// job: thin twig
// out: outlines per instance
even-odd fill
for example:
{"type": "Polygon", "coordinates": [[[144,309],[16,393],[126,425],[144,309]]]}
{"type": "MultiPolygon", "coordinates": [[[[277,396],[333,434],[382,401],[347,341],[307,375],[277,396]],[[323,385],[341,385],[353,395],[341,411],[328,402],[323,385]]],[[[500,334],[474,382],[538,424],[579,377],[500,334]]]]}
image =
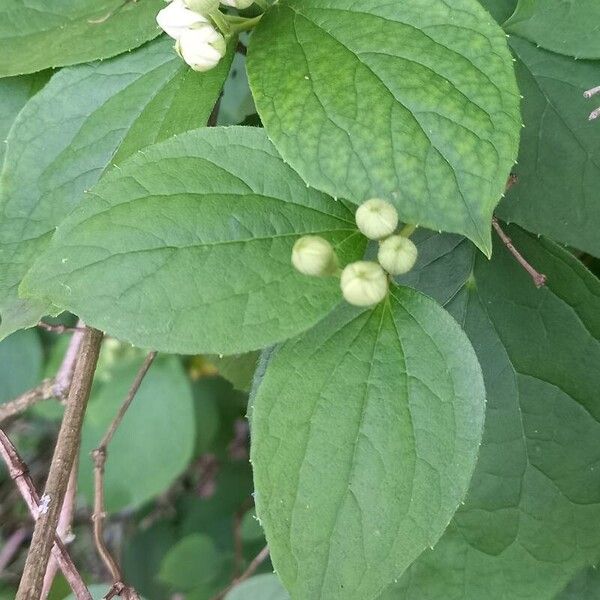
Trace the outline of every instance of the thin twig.
{"type": "Polygon", "coordinates": [[[265,546],[251,562],[245,571],[237,578],[233,580],[229,586],[214,596],[211,600],[221,600],[236,586],[253,575],[260,565],[266,560],[269,555],[268,546],[265,546]]]}
{"type": "Polygon", "coordinates": [[[0,551],[0,574],[2,574],[5,569],[13,560],[21,547],[23,543],[31,532],[30,530],[24,527],[21,527],[13,532],[6,541],[0,551]]]}
{"type": "Polygon", "coordinates": [[[584,92],[584,98],[589,99],[590,99],[594,96],[600,93],[600,86],[596,86],[584,92]]]}
{"type": "Polygon", "coordinates": [[[109,426],[99,445],[92,453],[92,457],[94,464],[94,482],[95,486],[94,501],[94,512],[92,516],[94,540],[98,553],[112,577],[113,585],[110,591],[105,597],[109,599],[117,595],[132,599],[138,597],[134,589],[123,582],[122,570],[110,552],[104,540],[104,523],[106,516],[104,497],[104,472],[108,451],[108,447],[126,412],[130,406],[144,378],[156,356],[156,352],[150,352],[146,357],[137,374],[126,396],[115,417],[109,426]]]}
{"type": "Polygon", "coordinates": [[[23,574],[15,600],[39,600],[62,505],[73,463],[79,447],[82,424],[91,388],[102,339],[102,333],[95,329],[87,327],[84,333],[66,406],[48,476],[43,497],[47,500],[48,508],[39,516],[34,529],[32,540],[25,564],[23,574]]]}
{"type": "MultiPolygon", "coordinates": [[[[10,475],[26,503],[33,518],[36,522],[47,510],[46,497],[42,496],[42,502],[29,475],[27,466],[19,455],[16,449],[6,434],[0,428],[0,454],[7,466],[10,475]]],[[[50,532],[51,551],[75,595],[78,600],[93,600],[89,592],[86,585],[71,559],[64,545],[55,533],[50,532]]]]}
{"type": "Polygon", "coordinates": [[[58,371],[55,380],[55,392],[56,396],[62,399],[66,399],[71,385],[78,356],[85,329],[84,323],[80,320],[77,325],[77,329],[73,334],[70,340],[68,347],[58,371]]]}
{"type": "Polygon", "coordinates": [[[538,272],[522,255],[515,247],[510,239],[502,229],[496,217],[493,217],[492,224],[496,232],[504,244],[518,262],[531,277],[536,287],[540,288],[545,285],[547,278],[544,274],[538,272]]]}
{"type": "Polygon", "coordinates": [[[50,324],[40,320],[37,324],[37,327],[51,333],[62,334],[69,333],[73,333],[79,331],[83,331],[84,327],[75,326],[75,327],[66,326],[61,324],[50,324]]]}
{"type": "MultiPolygon", "coordinates": [[[[56,532],[61,541],[66,545],[72,541],[72,532],[71,528],[75,509],[77,486],[77,477],[79,461],[77,456],[74,462],[59,518],[58,525],[56,532]]],[[[44,578],[41,600],[47,600],[52,587],[59,565],[52,555],[44,578]]]]}
{"type": "Polygon", "coordinates": [[[45,379],[42,383],[14,399],[0,406],[0,423],[23,412],[38,402],[55,397],[54,387],[55,385],[55,379],[45,379]]]}

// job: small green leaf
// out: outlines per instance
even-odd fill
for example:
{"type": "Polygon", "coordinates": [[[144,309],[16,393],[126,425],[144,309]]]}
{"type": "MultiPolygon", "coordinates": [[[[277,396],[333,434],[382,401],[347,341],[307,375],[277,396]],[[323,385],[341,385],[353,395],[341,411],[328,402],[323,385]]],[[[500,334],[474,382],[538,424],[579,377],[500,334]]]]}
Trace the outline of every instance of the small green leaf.
{"type": "Polygon", "coordinates": [[[275,569],[293,598],[370,600],[409,566],[425,548],[433,545],[439,539],[466,492],[476,459],[482,430],[485,399],[480,369],[470,344],[455,322],[435,302],[409,288],[397,288],[388,300],[371,311],[342,306],[312,330],[280,347],[272,354],[251,409],[252,445],[257,514],[264,526],[275,569]]]}
{"type": "Polygon", "coordinates": [[[524,99],[523,106],[524,128],[518,164],[513,168],[519,179],[500,206],[498,213],[504,220],[517,223],[529,230],[588,252],[600,257],[600,237],[597,232],[600,221],[600,204],[597,200],[600,187],[600,128],[591,126],[586,117],[596,105],[583,98],[583,92],[600,81],[600,62],[577,61],[539,49],[526,41],[511,36],[511,46],[517,58],[517,76],[524,99]]]}
{"type": "Polygon", "coordinates": [[[290,261],[292,245],[301,234],[319,234],[329,239],[338,250],[342,263],[361,257],[366,240],[357,234],[352,212],[345,205],[311,189],[281,160],[261,129],[234,127],[204,129],[190,132],[146,149],[106,176],[89,197],[58,229],[51,245],[29,273],[22,289],[66,307],[89,323],[136,345],[177,353],[212,352],[230,354],[257,349],[300,333],[325,316],[340,300],[339,282],[335,277],[311,278],[295,272],[290,261]]]}
{"type": "MultiPolygon", "coordinates": [[[[151,367],[115,435],[110,445],[106,464],[105,483],[106,506],[108,511],[136,507],[168,488],[187,466],[192,457],[195,439],[195,421],[192,395],[189,383],[176,357],[159,357],[151,367]]],[[[80,460],[79,483],[81,490],[91,504],[93,496],[93,480],[90,453],[99,443],[121,404],[138,370],[143,354],[137,352],[134,360],[121,361],[103,376],[109,380],[100,383],[93,391],[84,422],[80,460]]]]}
{"type": "Polygon", "coordinates": [[[35,72],[43,69],[75,64],[113,56],[132,49],[157,36],[160,32],[155,21],[155,16],[163,5],[162,0],[145,0],[138,2],[134,0],[45,0],[41,2],[30,2],[26,0],[5,0],[0,7],[0,77],[35,72]]]}
{"type": "Polygon", "coordinates": [[[236,586],[226,595],[225,600],[290,600],[290,596],[280,582],[276,575],[272,574],[263,574],[252,577],[236,586]]]}
{"type": "Polygon", "coordinates": [[[245,392],[249,392],[257,365],[259,360],[259,352],[252,352],[244,354],[226,356],[222,355],[208,355],[206,358],[213,364],[221,376],[229,381],[237,389],[245,392]]]}
{"type": "Polygon", "coordinates": [[[479,459],[467,498],[439,543],[415,562],[400,583],[382,596],[386,600],[532,600],[553,600],[579,570],[596,559],[600,550],[600,455],[597,442],[600,432],[600,405],[597,398],[600,385],[600,282],[571,255],[553,244],[512,227],[506,229],[518,250],[536,267],[548,276],[547,285],[540,290],[499,241],[495,246],[492,262],[477,259],[473,278],[448,306],[471,339],[483,370],[488,399],[485,429],[479,459]]]}
{"type": "Polygon", "coordinates": [[[189,591],[201,586],[207,586],[218,576],[223,564],[224,556],[219,553],[210,537],[200,534],[192,534],[182,539],[169,550],[162,563],[159,575],[160,580],[173,586],[176,590],[189,591]]]}
{"type": "Polygon", "coordinates": [[[513,15],[504,25],[509,32],[525,38],[546,49],[577,58],[600,58],[600,42],[597,25],[600,21],[600,4],[595,0],[519,0],[517,7],[513,15]]]}
{"type": "Polygon", "coordinates": [[[117,163],[146,145],[166,139],[176,134],[205,124],[219,94],[231,61],[232,49],[218,67],[206,73],[197,73],[189,69],[175,53],[169,40],[161,39],[133,53],[108,61],[64,69],[53,77],[50,83],[26,105],[18,117],[9,137],[5,164],[0,181],[0,324],[0,338],[17,329],[34,325],[42,315],[53,310],[48,303],[17,298],[17,287],[29,267],[46,246],[56,227],[82,199],[85,191],[96,183],[107,166],[117,163]]]}
{"type": "Polygon", "coordinates": [[[38,334],[35,330],[17,332],[0,342],[0,403],[8,401],[28,390],[39,383],[42,365],[42,349],[38,334]]]}
{"type": "Polygon", "coordinates": [[[372,196],[387,198],[397,206],[402,221],[469,236],[486,254],[491,250],[490,220],[516,156],[520,131],[519,96],[504,33],[475,0],[409,0],[383,3],[369,0],[357,4],[351,0],[284,0],[270,8],[251,38],[247,67],[257,108],[266,129],[280,153],[309,184],[332,195],[360,203],[372,196]]]}

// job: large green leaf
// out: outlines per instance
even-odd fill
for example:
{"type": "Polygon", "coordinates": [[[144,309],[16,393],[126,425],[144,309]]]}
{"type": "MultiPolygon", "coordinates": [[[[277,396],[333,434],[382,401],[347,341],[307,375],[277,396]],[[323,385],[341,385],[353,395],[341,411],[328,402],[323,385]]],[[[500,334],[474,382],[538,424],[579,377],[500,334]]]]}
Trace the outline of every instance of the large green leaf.
{"type": "Polygon", "coordinates": [[[344,205],[310,188],[281,160],[262,129],[234,127],[197,130],[146,149],[103,179],[90,196],[58,229],[52,244],[28,274],[23,286],[24,292],[43,296],[116,336],[142,346],[178,353],[213,352],[231,354],[255,349],[286,339],[308,328],[328,313],[341,297],[337,278],[310,278],[297,273],[290,264],[291,247],[299,235],[314,233],[327,237],[338,249],[342,262],[362,256],[366,241],[357,233],[352,212],[344,205]]]}
{"type": "Polygon", "coordinates": [[[0,79],[0,165],[2,164],[6,146],[5,142],[9,131],[18,113],[23,107],[29,98],[39,90],[46,82],[51,74],[50,70],[32,75],[0,79]]]}
{"type": "Polygon", "coordinates": [[[42,349],[38,334],[35,330],[17,332],[0,342],[0,403],[6,402],[33,387],[39,382],[42,365],[42,349]]]}
{"type": "Polygon", "coordinates": [[[19,328],[32,326],[49,308],[46,302],[18,299],[17,287],[29,267],[46,246],[53,231],[71,209],[81,201],[85,191],[95,184],[108,164],[118,163],[142,147],[205,124],[222,87],[231,59],[231,52],[216,69],[200,74],[189,69],[174,52],[168,39],[162,39],[132,53],[112,60],[65,69],[54,76],[49,84],[27,104],[18,117],[9,137],[6,159],[0,184],[0,338],[19,328]]]}
{"type": "Polygon", "coordinates": [[[556,600],[600,600],[600,572],[597,567],[588,567],[576,576],[563,591],[556,598],[556,600]]]}
{"type": "Polygon", "coordinates": [[[0,6],[0,77],[29,73],[52,67],[68,65],[110,57],[134,48],[157,36],[160,31],[156,25],[155,16],[163,5],[161,0],[4,0],[0,6]]]}
{"type": "Polygon", "coordinates": [[[504,33],[475,0],[407,0],[402,2],[367,0],[358,4],[350,0],[284,0],[270,9],[252,36],[248,61],[250,82],[260,116],[278,150],[308,183],[332,195],[359,203],[372,196],[383,196],[396,204],[402,221],[467,235],[487,254],[490,250],[490,218],[503,191],[509,171],[516,158],[520,128],[519,96],[504,33]]]}
{"type": "Polygon", "coordinates": [[[519,179],[500,206],[498,213],[503,219],[516,222],[533,232],[540,233],[600,257],[600,238],[597,227],[600,222],[600,204],[597,199],[600,186],[600,128],[591,125],[586,118],[591,109],[589,103],[583,96],[583,91],[600,81],[600,62],[588,61],[577,61],[539,49],[526,41],[511,36],[511,46],[517,58],[517,73],[521,91],[524,96],[523,107],[524,128],[518,164],[514,169],[519,179]]]}
{"type": "Polygon", "coordinates": [[[386,302],[373,309],[361,310],[343,305],[312,330],[274,351],[253,401],[251,412],[252,446],[257,513],[265,529],[274,567],[293,598],[370,600],[409,566],[425,548],[437,542],[464,496],[476,461],[482,428],[485,399],[480,369],[470,344],[451,317],[432,300],[409,288],[397,288],[386,302]]]}
{"type": "Polygon", "coordinates": [[[506,21],[513,13],[517,4],[517,0],[478,0],[500,24],[506,21]]]}
{"type": "Polygon", "coordinates": [[[546,49],[578,58],[600,58],[600,39],[598,35],[598,23],[600,23],[600,4],[595,0],[519,0],[517,7],[513,15],[505,24],[508,31],[523,37],[546,49]]]}
{"type": "MultiPolygon", "coordinates": [[[[106,507],[109,512],[138,506],[166,489],[184,471],[192,457],[195,441],[195,420],[192,394],[189,383],[176,357],[159,357],[149,370],[110,445],[106,464],[105,483],[106,507]]],[[[90,453],[99,443],[122,403],[142,361],[143,353],[136,353],[136,358],[121,360],[109,370],[104,369],[103,379],[93,391],[85,418],[82,437],[79,478],[80,489],[91,504],[93,496],[93,471],[90,453]]]]}
{"type": "Polygon", "coordinates": [[[600,550],[600,453],[597,442],[600,431],[600,406],[598,402],[600,349],[600,283],[573,257],[553,244],[511,227],[508,231],[519,250],[548,276],[548,286],[538,290],[507,250],[498,243],[491,262],[477,259],[474,275],[449,306],[471,339],[483,370],[488,398],[485,431],[478,463],[467,498],[437,546],[417,559],[398,586],[382,596],[387,600],[551,600],[583,566],[595,560],[600,550]]]}

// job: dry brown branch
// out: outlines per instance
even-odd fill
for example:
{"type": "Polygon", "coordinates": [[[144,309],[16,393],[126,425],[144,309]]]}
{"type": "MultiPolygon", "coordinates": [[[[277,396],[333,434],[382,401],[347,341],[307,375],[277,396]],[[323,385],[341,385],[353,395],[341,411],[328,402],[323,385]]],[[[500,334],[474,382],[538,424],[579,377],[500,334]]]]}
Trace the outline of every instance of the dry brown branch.
{"type": "Polygon", "coordinates": [[[0,406],[0,423],[23,412],[38,402],[55,397],[54,387],[55,383],[55,379],[45,379],[42,383],[14,399],[0,406]]]}
{"type": "Polygon", "coordinates": [[[156,352],[150,352],[146,357],[114,419],[110,424],[98,447],[91,453],[94,464],[94,483],[95,487],[94,500],[94,512],[92,516],[94,539],[98,553],[112,577],[113,585],[105,597],[107,600],[115,596],[120,596],[128,600],[134,600],[140,597],[134,589],[123,582],[122,570],[110,552],[104,540],[104,523],[106,517],[104,495],[104,473],[105,465],[108,454],[108,447],[126,412],[130,406],[145,376],[156,356],[156,352]]]}
{"type": "Polygon", "coordinates": [[[8,565],[12,562],[31,531],[24,527],[20,527],[11,534],[0,550],[0,576],[8,565]]]}
{"type": "Polygon", "coordinates": [[[15,600],[39,600],[62,505],[73,463],[78,452],[82,425],[102,340],[102,333],[95,329],[86,327],[78,356],[63,418],[43,495],[47,503],[47,509],[40,514],[35,526],[31,543],[17,595],[15,600]]]}
{"type": "Polygon", "coordinates": [[[502,229],[496,217],[493,217],[492,224],[496,232],[504,244],[518,262],[531,277],[536,287],[540,288],[545,285],[547,279],[546,275],[539,273],[521,254],[515,247],[510,239],[502,229]]]}
{"type": "MultiPolygon", "coordinates": [[[[33,518],[36,522],[46,512],[48,506],[44,495],[41,500],[29,475],[27,466],[19,455],[16,449],[6,434],[0,428],[0,454],[6,464],[10,475],[26,503],[33,518]]],[[[73,592],[78,600],[93,600],[84,582],[72,561],[64,545],[55,533],[51,538],[51,551],[73,592]]]]}

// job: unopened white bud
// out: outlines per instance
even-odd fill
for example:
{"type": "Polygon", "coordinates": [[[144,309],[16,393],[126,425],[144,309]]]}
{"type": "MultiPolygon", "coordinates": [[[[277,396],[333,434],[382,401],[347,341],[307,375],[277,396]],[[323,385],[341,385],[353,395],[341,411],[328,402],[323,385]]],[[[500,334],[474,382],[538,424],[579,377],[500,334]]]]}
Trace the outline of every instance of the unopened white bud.
{"type": "Polygon", "coordinates": [[[226,52],[226,43],[224,37],[211,25],[206,23],[186,31],[181,35],[176,44],[176,50],[187,64],[195,71],[207,71],[215,67],[226,52]]]}
{"type": "Polygon", "coordinates": [[[174,0],[157,14],[156,20],[159,26],[173,39],[178,40],[185,31],[197,26],[209,22],[206,18],[200,14],[189,9],[186,5],[183,0],[174,0]]]}
{"type": "Polygon", "coordinates": [[[414,266],[417,260],[418,252],[416,245],[408,238],[400,235],[394,235],[380,242],[378,253],[378,261],[385,270],[392,275],[399,275],[409,272],[414,266]]]}
{"type": "Polygon", "coordinates": [[[218,10],[219,4],[219,0],[183,0],[186,7],[195,12],[207,17],[214,11],[218,10]]]}
{"type": "Polygon", "coordinates": [[[375,198],[365,201],[357,210],[355,217],[357,226],[364,235],[370,239],[379,240],[391,235],[396,230],[398,223],[398,214],[394,206],[390,203],[382,199],[375,198]]]}
{"type": "Polygon", "coordinates": [[[349,264],[343,271],[341,277],[341,290],[346,301],[353,305],[360,306],[367,306],[379,303],[380,301],[384,299],[388,291],[388,278],[380,265],[374,262],[364,261],[360,261],[349,264]]]}
{"type": "Polygon", "coordinates": [[[303,236],[297,240],[293,247],[291,260],[294,267],[300,272],[306,275],[315,276],[319,276],[332,275],[337,270],[337,257],[331,244],[326,240],[318,236],[303,236]]]}
{"type": "Polygon", "coordinates": [[[221,0],[221,4],[228,6],[241,10],[243,10],[251,6],[254,2],[254,0],[221,0]]]}

